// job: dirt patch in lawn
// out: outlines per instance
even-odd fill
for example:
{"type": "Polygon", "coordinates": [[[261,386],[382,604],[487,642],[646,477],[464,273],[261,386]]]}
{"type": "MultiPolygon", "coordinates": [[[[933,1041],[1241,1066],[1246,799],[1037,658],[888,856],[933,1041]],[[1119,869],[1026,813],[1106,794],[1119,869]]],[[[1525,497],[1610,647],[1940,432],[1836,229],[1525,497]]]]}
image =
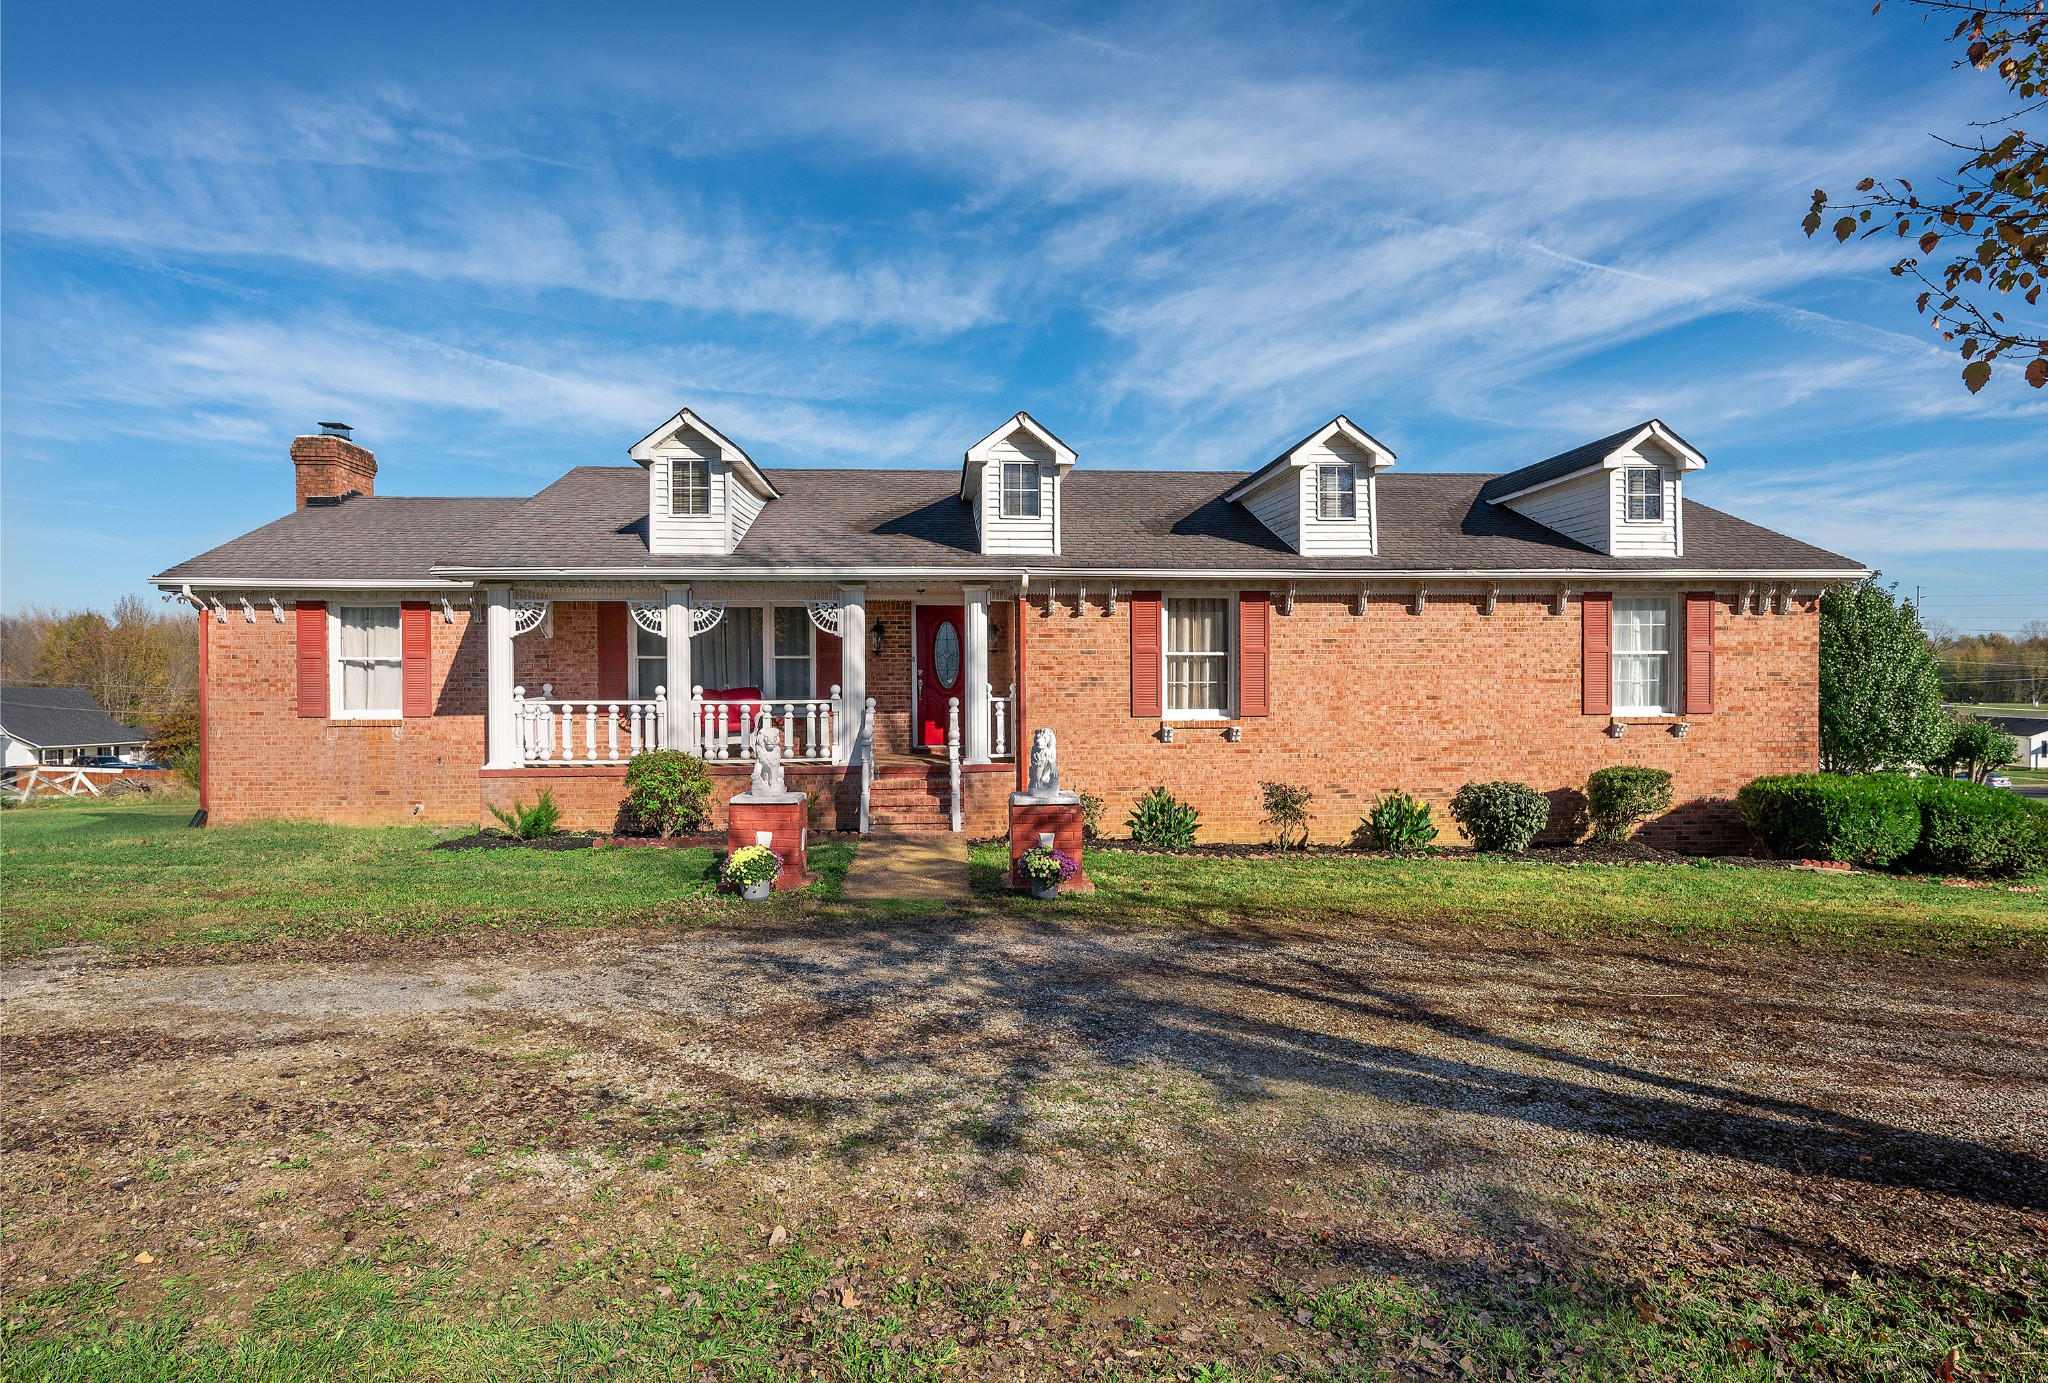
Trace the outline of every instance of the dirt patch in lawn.
{"type": "Polygon", "coordinates": [[[951,1341],[971,1374],[1142,1357],[1146,1372],[1222,1358],[1248,1368],[1318,1336],[1303,1299],[1364,1275],[1426,1281],[1445,1293],[1518,1292],[1565,1278],[1621,1285],[1741,1267],[1822,1283],[1919,1272],[1980,1253],[2035,1258],[2048,1247],[2048,979],[2032,964],[1545,940],[1421,926],[1174,930],[915,917],[880,925],[799,916],[685,932],[502,938],[492,949],[423,947],[371,959],[117,968],[71,952],[8,972],[7,1280],[30,1294],[106,1279],[115,1313],[147,1314],[175,1289],[230,1326],[286,1274],[359,1256],[452,1255],[493,1280],[628,1298],[653,1292],[632,1252],[761,1251],[774,1225],[838,1266],[851,1301],[896,1301],[912,1341],[951,1341]]]}

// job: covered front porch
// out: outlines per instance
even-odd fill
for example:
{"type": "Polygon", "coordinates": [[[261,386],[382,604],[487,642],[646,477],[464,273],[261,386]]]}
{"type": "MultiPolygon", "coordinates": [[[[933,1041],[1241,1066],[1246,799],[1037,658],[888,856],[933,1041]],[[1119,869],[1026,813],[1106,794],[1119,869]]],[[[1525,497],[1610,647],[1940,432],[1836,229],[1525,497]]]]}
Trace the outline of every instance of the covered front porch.
{"type": "MultiPolygon", "coordinates": [[[[1017,745],[1015,600],[985,585],[901,587],[694,583],[653,589],[621,585],[487,585],[486,590],[488,780],[574,769],[622,771],[633,755],[649,749],[679,748],[705,757],[719,779],[750,773],[757,730],[770,723],[780,732],[785,764],[802,771],[809,791],[846,803],[840,817],[864,819],[870,779],[929,769],[1003,786],[1017,745]]],[[[954,800],[977,795],[978,781],[949,791],[954,800]]],[[[596,784],[592,803],[612,790],[596,784]]]]}

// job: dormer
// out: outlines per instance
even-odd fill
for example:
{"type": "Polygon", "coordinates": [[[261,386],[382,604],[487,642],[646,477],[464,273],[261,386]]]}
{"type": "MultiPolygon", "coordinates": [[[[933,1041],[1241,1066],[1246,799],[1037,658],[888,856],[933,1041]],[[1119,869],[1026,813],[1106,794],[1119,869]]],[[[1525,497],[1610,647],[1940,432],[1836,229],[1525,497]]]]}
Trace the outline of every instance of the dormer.
{"type": "Polygon", "coordinates": [[[686,407],[630,449],[630,458],[649,470],[649,549],[654,554],[731,554],[766,503],[781,494],[742,450],[686,407]]]}
{"type": "Polygon", "coordinates": [[[1654,419],[1492,480],[1482,489],[1482,498],[1512,510],[1601,553],[1614,556],[1683,557],[1682,484],[1684,474],[1705,467],[1705,457],[1658,420],[1654,419]]]}
{"type": "Polygon", "coordinates": [[[1370,556],[1377,554],[1377,474],[1393,465],[1395,453],[1341,414],[1293,446],[1227,493],[1225,501],[1240,503],[1295,552],[1307,555],[1370,556]]]}
{"type": "Polygon", "coordinates": [[[1062,483],[1078,459],[1075,452],[1026,413],[1021,412],[972,447],[965,453],[959,498],[973,507],[982,554],[1058,555],[1061,550],[1062,483]]]}

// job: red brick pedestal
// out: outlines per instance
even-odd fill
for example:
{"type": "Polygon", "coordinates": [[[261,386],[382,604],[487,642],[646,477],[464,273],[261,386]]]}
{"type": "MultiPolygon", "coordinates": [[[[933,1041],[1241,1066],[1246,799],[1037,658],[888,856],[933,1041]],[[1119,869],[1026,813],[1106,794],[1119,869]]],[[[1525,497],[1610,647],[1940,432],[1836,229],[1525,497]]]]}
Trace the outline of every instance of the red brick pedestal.
{"type": "Polygon", "coordinates": [[[1014,796],[1010,806],[1011,885],[1016,888],[1028,889],[1030,882],[1018,871],[1018,860],[1028,850],[1040,844],[1040,835],[1051,834],[1053,848],[1071,856],[1082,868],[1060,888],[1062,893],[1092,893],[1095,887],[1086,875],[1083,851],[1083,820],[1080,803],[1018,801],[1014,796]]]}
{"type": "Polygon", "coordinates": [[[728,853],[763,842],[782,857],[783,870],[772,886],[773,892],[803,888],[813,881],[806,864],[808,794],[790,793],[787,801],[748,801],[743,793],[728,803],[728,853]],[[765,843],[757,837],[762,834],[769,836],[765,843]]]}

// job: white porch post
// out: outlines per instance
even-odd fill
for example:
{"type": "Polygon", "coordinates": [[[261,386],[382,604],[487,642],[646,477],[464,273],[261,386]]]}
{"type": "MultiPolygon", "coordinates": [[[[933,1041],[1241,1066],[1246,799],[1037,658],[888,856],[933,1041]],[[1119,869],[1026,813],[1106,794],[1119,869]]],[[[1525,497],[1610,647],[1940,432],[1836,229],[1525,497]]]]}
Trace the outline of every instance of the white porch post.
{"type": "Polygon", "coordinates": [[[862,712],[867,697],[865,667],[867,648],[867,629],[865,613],[865,588],[861,586],[843,586],[839,589],[841,653],[841,699],[837,709],[838,725],[848,728],[838,736],[838,751],[847,765],[859,762],[856,756],[862,712]]]}
{"type": "Polygon", "coordinates": [[[671,748],[696,752],[696,728],[692,705],[692,613],[689,586],[664,587],[664,611],[666,712],[663,741],[671,748]]]}
{"type": "Polygon", "coordinates": [[[514,676],[513,639],[514,614],[511,588],[508,584],[486,586],[487,689],[487,768],[510,768],[518,766],[519,758],[513,703],[514,676]]]}
{"type": "Polygon", "coordinates": [[[966,586],[963,590],[965,606],[965,687],[962,744],[965,764],[975,765],[990,763],[990,690],[988,674],[988,610],[989,590],[988,586],[966,586]]]}

